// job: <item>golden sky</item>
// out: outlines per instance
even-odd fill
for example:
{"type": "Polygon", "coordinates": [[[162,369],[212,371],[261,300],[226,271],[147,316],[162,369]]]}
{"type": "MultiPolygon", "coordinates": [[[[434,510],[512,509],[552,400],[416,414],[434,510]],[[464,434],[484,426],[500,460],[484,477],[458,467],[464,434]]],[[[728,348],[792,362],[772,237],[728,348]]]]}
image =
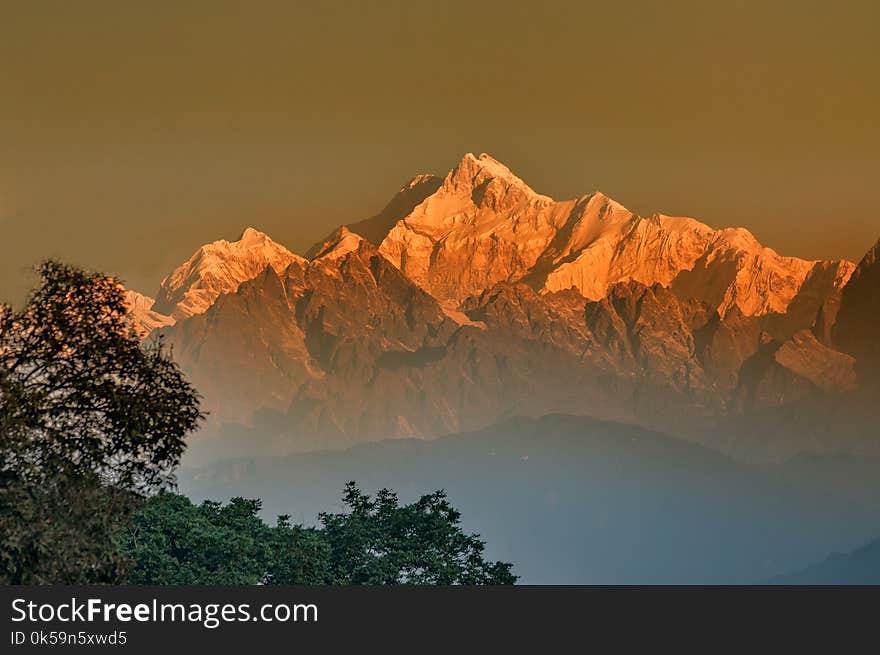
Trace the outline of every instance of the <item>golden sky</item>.
{"type": "Polygon", "coordinates": [[[163,276],[206,241],[235,237],[250,224],[300,253],[338,224],[373,215],[410,176],[423,172],[445,173],[466,151],[490,152],[540,192],[562,199],[600,189],[634,211],[691,215],[717,227],[742,224],[784,255],[859,258],[880,235],[877,193],[880,170],[880,58],[876,35],[880,14],[877,2],[513,2],[231,2],[222,0],[159,2],[0,0],[0,299],[17,300],[31,281],[26,269],[48,255],[117,274],[138,290],[152,294],[163,276]]]}

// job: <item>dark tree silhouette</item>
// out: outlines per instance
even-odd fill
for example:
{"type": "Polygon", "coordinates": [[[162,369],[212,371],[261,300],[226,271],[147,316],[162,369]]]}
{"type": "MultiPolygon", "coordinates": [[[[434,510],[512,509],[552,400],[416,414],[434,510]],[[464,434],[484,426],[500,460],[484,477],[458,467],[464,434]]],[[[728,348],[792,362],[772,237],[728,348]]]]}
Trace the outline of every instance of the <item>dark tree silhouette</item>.
{"type": "Polygon", "coordinates": [[[41,283],[20,310],[0,305],[0,576],[0,581],[15,583],[63,582],[70,583],[114,581],[124,575],[124,564],[112,547],[126,518],[140,495],[166,487],[173,482],[173,472],[185,447],[184,438],[201,420],[198,395],[177,367],[159,339],[142,345],[128,315],[122,287],[116,279],[48,260],[39,270],[41,283]]]}

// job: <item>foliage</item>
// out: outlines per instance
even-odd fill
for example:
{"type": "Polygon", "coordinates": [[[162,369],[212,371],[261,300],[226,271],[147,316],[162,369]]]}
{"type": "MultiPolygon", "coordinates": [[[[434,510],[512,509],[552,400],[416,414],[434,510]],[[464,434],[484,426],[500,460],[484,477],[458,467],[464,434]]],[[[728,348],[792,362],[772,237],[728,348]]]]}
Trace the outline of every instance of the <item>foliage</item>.
{"type": "Polygon", "coordinates": [[[169,486],[184,448],[184,436],[201,421],[198,395],[182,374],[159,339],[143,346],[129,318],[121,285],[114,279],[48,260],[40,269],[41,283],[20,311],[0,305],[0,550],[0,583],[63,583],[109,582],[119,579],[124,569],[114,550],[121,526],[132,510],[139,495],[169,486]]]}
{"type": "Polygon", "coordinates": [[[235,498],[225,505],[210,500],[196,506],[185,496],[169,493],[162,493],[152,497],[137,514],[123,544],[124,554],[133,564],[126,581],[137,584],[257,584],[262,583],[295,584],[321,583],[324,577],[319,575],[327,550],[314,530],[291,526],[285,517],[281,517],[274,528],[267,525],[258,517],[261,501],[235,498]]]}
{"type": "Polygon", "coordinates": [[[320,515],[324,534],[331,548],[330,575],[335,584],[512,584],[516,578],[511,572],[511,564],[500,562],[489,563],[483,559],[484,543],[478,536],[464,534],[460,526],[460,513],[452,507],[443,491],[425,495],[412,504],[400,506],[397,495],[387,489],[381,489],[374,500],[360,492],[353,481],[344,488],[343,500],[349,512],[320,515]]]}
{"type": "MultiPolygon", "coordinates": [[[[163,493],[151,499],[134,518],[132,527],[123,546],[127,557],[135,562],[129,573],[128,581],[132,583],[149,584],[254,584],[260,581],[262,564],[258,548],[259,530],[247,530],[241,525],[235,527],[226,524],[225,515],[241,513],[237,503],[230,504],[228,512],[220,513],[218,507],[206,503],[203,507],[195,507],[186,497],[168,493],[163,493]]],[[[263,526],[257,519],[250,528],[263,526]]]]}
{"type": "Polygon", "coordinates": [[[23,481],[10,472],[1,472],[0,477],[0,584],[43,584],[56,583],[79,584],[122,581],[125,562],[119,555],[117,545],[126,520],[138,503],[138,497],[121,489],[104,485],[93,476],[67,478],[44,486],[23,481]]]}
{"type": "Polygon", "coordinates": [[[143,584],[509,584],[516,580],[509,563],[483,561],[484,543],[476,536],[464,535],[459,526],[459,513],[451,507],[442,491],[427,495],[411,505],[400,506],[395,495],[383,489],[373,501],[350,482],[342,497],[349,511],[337,514],[321,514],[319,529],[290,524],[288,516],[281,516],[273,527],[259,519],[260,501],[234,498],[225,506],[210,500],[196,506],[185,497],[167,493],[154,496],[136,516],[124,543],[124,555],[133,562],[128,581],[143,584]]]}
{"type": "Polygon", "coordinates": [[[121,285],[114,279],[50,261],[40,268],[42,283],[18,313],[6,306],[0,310],[0,427],[3,437],[2,468],[16,470],[22,478],[35,480],[54,475],[61,462],[70,474],[99,473],[108,482],[127,489],[149,490],[166,484],[184,449],[183,437],[196,426],[201,418],[196,391],[184,377],[159,340],[142,345],[129,318],[121,285]]]}

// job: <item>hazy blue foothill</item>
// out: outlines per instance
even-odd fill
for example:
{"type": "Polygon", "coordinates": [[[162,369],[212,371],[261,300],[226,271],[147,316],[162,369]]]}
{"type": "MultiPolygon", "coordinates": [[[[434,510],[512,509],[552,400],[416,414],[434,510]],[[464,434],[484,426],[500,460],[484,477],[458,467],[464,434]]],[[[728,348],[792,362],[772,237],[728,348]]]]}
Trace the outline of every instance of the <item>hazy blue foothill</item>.
{"type": "Polygon", "coordinates": [[[759,583],[823,560],[830,553],[854,550],[880,534],[880,479],[877,459],[842,456],[801,456],[776,465],[747,465],[703,447],[637,427],[579,417],[552,415],[537,419],[515,418],[482,431],[430,440],[390,440],[339,451],[315,452],[291,456],[229,459],[200,468],[184,467],[180,472],[180,489],[195,499],[242,496],[262,498],[266,517],[289,512],[294,521],[309,523],[318,512],[338,509],[338,491],[347,480],[355,480],[369,493],[386,486],[397,490],[403,500],[410,500],[430,489],[445,489],[454,505],[463,513],[463,527],[486,538],[488,556],[514,562],[522,583],[759,583]]]}
{"type": "Polygon", "coordinates": [[[851,552],[845,553],[834,553],[822,561],[790,574],[779,576],[770,581],[775,584],[818,585],[880,585],[880,539],[876,539],[870,543],[851,552]]]}

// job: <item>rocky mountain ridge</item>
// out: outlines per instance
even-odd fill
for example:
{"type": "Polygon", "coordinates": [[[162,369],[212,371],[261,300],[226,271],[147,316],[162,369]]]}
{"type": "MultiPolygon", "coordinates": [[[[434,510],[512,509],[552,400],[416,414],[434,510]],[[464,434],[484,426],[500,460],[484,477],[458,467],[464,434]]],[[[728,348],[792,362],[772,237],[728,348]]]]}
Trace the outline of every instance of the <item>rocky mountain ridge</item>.
{"type": "Polygon", "coordinates": [[[698,440],[718,420],[854,391],[875,367],[863,327],[876,303],[876,249],[856,268],[846,261],[809,261],[779,256],[742,229],[714,230],[692,219],[661,216],[639,217],[599,193],[561,203],[535,192],[506,167],[487,155],[467,155],[446,177],[416,176],[374,217],[339,228],[301,258],[250,227],[236,242],[220,241],[204,246],[163,281],[156,302],[132,292],[130,298],[136,323],[142,331],[161,330],[204,397],[211,419],[206,432],[219,441],[269,434],[283,452],[340,446],[389,437],[426,437],[479,428],[511,415],[578,414],[642,424],[698,440]]]}
{"type": "Polygon", "coordinates": [[[486,153],[476,157],[468,152],[436,189],[391,228],[377,245],[381,253],[437,299],[457,303],[500,282],[525,282],[543,294],[573,287],[590,300],[599,300],[617,282],[633,280],[650,286],[658,282],[684,297],[701,299],[725,315],[734,305],[747,315],[784,314],[803,289],[822,299],[845,284],[854,267],[848,261],[821,262],[781,256],[762,245],[744,228],[716,230],[693,219],[656,214],[641,218],[598,191],[569,201],[557,201],[535,192],[509,169],[486,153]],[[835,272],[828,278],[817,274],[828,267],[835,272]]]}

